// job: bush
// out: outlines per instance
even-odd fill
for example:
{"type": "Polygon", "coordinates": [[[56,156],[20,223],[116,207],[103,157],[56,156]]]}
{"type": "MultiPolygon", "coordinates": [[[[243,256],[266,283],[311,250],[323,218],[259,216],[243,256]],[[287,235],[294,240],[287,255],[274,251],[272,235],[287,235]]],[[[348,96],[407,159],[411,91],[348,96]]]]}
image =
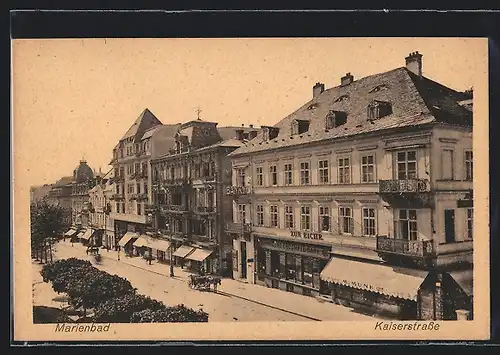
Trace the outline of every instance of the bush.
{"type": "Polygon", "coordinates": [[[167,307],[161,302],[154,300],[146,296],[132,293],[117,298],[111,299],[101,304],[95,309],[94,316],[94,322],[109,323],[107,322],[120,323],[130,323],[131,318],[134,313],[149,309],[149,310],[156,311],[167,307]]]}
{"type": "Polygon", "coordinates": [[[56,308],[52,307],[38,306],[33,306],[33,320],[34,324],[62,323],[72,323],[73,321],[63,310],[56,308]]]}
{"type": "Polygon", "coordinates": [[[164,309],[160,309],[156,311],[149,309],[133,313],[130,320],[131,323],[155,323],[178,322],[208,322],[208,314],[202,310],[195,311],[194,309],[188,308],[182,304],[171,307],[167,307],[164,309]]]}

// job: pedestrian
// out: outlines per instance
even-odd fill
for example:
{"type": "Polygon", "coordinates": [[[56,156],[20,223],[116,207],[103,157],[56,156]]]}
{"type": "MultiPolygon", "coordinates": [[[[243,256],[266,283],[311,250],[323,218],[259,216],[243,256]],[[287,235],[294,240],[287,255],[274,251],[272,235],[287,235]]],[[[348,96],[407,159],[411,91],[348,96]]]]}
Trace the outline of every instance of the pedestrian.
{"type": "Polygon", "coordinates": [[[120,259],[120,251],[118,248],[118,253],[117,256],[119,262],[120,259]]]}

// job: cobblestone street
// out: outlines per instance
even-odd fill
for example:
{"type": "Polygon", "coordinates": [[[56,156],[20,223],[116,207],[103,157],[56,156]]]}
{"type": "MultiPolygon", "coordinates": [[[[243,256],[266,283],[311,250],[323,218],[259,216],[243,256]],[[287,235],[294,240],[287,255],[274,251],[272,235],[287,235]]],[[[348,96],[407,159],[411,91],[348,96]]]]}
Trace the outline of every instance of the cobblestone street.
{"type": "MultiPolygon", "coordinates": [[[[85,253],[85,247],[78,243],[72,245],[67,241],[58,243],[55,248],[55,259],[62,259],[73,257],[89,260],[101,270],[127,278],[140,293],[161,301],[168,305],[182,304],[195,309],[201,308],[209,314],[211,322],[244,321],[286,321],[335,320],[339,321],[354,320],[375,320],[375,318],[354,312],[348,308],[337,305],[321,302],[311,297],[307,297],[283,291],[245,283],[230,279],[223,279],[217,293],[190,289],[187,284],[189,273],[177,267],[174,269],[175,278],[169,278],[169,265],[154,262],[150,266],[144,259],[136,257],[132,258],[121,255],[119,262],[117,252],[101,250],[102,259],[100,264],[96,264],[94,258],[85,253]]],[[[34,263],[33,273],[34,293],[34,304],[59,307],[62,303],[58,301],[61,297],[54,293],[50,285],[42,282],[39,272],[41,266],[34,263]]]]}

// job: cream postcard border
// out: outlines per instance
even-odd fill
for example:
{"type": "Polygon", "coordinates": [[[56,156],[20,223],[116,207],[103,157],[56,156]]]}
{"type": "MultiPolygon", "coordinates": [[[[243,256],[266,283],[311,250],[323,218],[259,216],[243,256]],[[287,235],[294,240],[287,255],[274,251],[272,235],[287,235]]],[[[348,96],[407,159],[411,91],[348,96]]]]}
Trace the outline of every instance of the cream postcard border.
{"type": "MultiPolygon", "coordinates": [[[[323,322],[269,322],[182,324],[111,324],[110,331],[103,333],[71,333],[55,332],[55,325],[34,325],[32,319],[32,292],[29,215],[30,187],[16,163],[22,160],[24,155],[31,152],[23,150],[22,140],[17,137],[23,137],[22,126],[16,119],[16,109],[14,99],[16,78],[12,77],[13,171],[13,246],[13,289],[14,341],[79,341],[83,342],[113,340],[119,341],[148,340],[166,341],[171,340],[225,340],[229,341],[288,340],[316,340],[320,341],[337,340],[477,340],[490,339],[489,220],[489,163],[488,60],[488,41],[484,38],[477,38],[480,43],[475,49],[476,55],[484,57],[484,62],[477,69],[474,84],[474,132],[473,137],[474,163],[474,229],[476,237],[474,241],[474,321],[436,321],[439,325],[439,330],[425,331],[384,331],[375,329],[377,321],[323,322]]],[[[414,321],[405,322],[395,321],[399,324],[414,323],[414,321]]],[[[12,41],[13,51],[16,41],[12,41]]]]}

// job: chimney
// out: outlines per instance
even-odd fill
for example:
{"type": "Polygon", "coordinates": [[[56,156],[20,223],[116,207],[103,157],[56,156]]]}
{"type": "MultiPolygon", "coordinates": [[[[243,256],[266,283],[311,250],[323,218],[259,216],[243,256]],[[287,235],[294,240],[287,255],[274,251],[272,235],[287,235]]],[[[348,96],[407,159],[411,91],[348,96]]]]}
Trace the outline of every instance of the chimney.
{"type": "Polygon", "coordinates": [[[317,82],[313,87],[313,98],[317,98],[324,90],[325,87],[324,84],[317,82]]]}
{"type": "Polygon", "coordinates": [[[341,86],[345,86],[351,84],[354,80],[353,74],[352,76],[350,72],[349,73],[345,73],[347,74],[341,78],[341,86]]]}
{"type": "Polygon", "coordinates": [[[253,124],[250,124],[249,127],[252,128],[253,128],[253,124]]]}
{"type": "MultiPolygon", "coordinates": [[[[250,140],[256,137],[258,132],[255,130],[253,130],[249,132],[249,140],[250,140]]],[[[253,127],[253,125],[250,125],[250,127],[253,127]]]]}
{"type": "Polygon", "coordinates": [[[422,56],[418,51],[410,53],[405,59],[407,69],[412,72],[419,77],[422,76],[422,56]]]}
{"type": "Polygon", "coordinates": [[[240,141],[243,141],[244,137],[243,136],[244,130],[242,129],[237,129],[236,132],[236,139],[240,141]]]}

